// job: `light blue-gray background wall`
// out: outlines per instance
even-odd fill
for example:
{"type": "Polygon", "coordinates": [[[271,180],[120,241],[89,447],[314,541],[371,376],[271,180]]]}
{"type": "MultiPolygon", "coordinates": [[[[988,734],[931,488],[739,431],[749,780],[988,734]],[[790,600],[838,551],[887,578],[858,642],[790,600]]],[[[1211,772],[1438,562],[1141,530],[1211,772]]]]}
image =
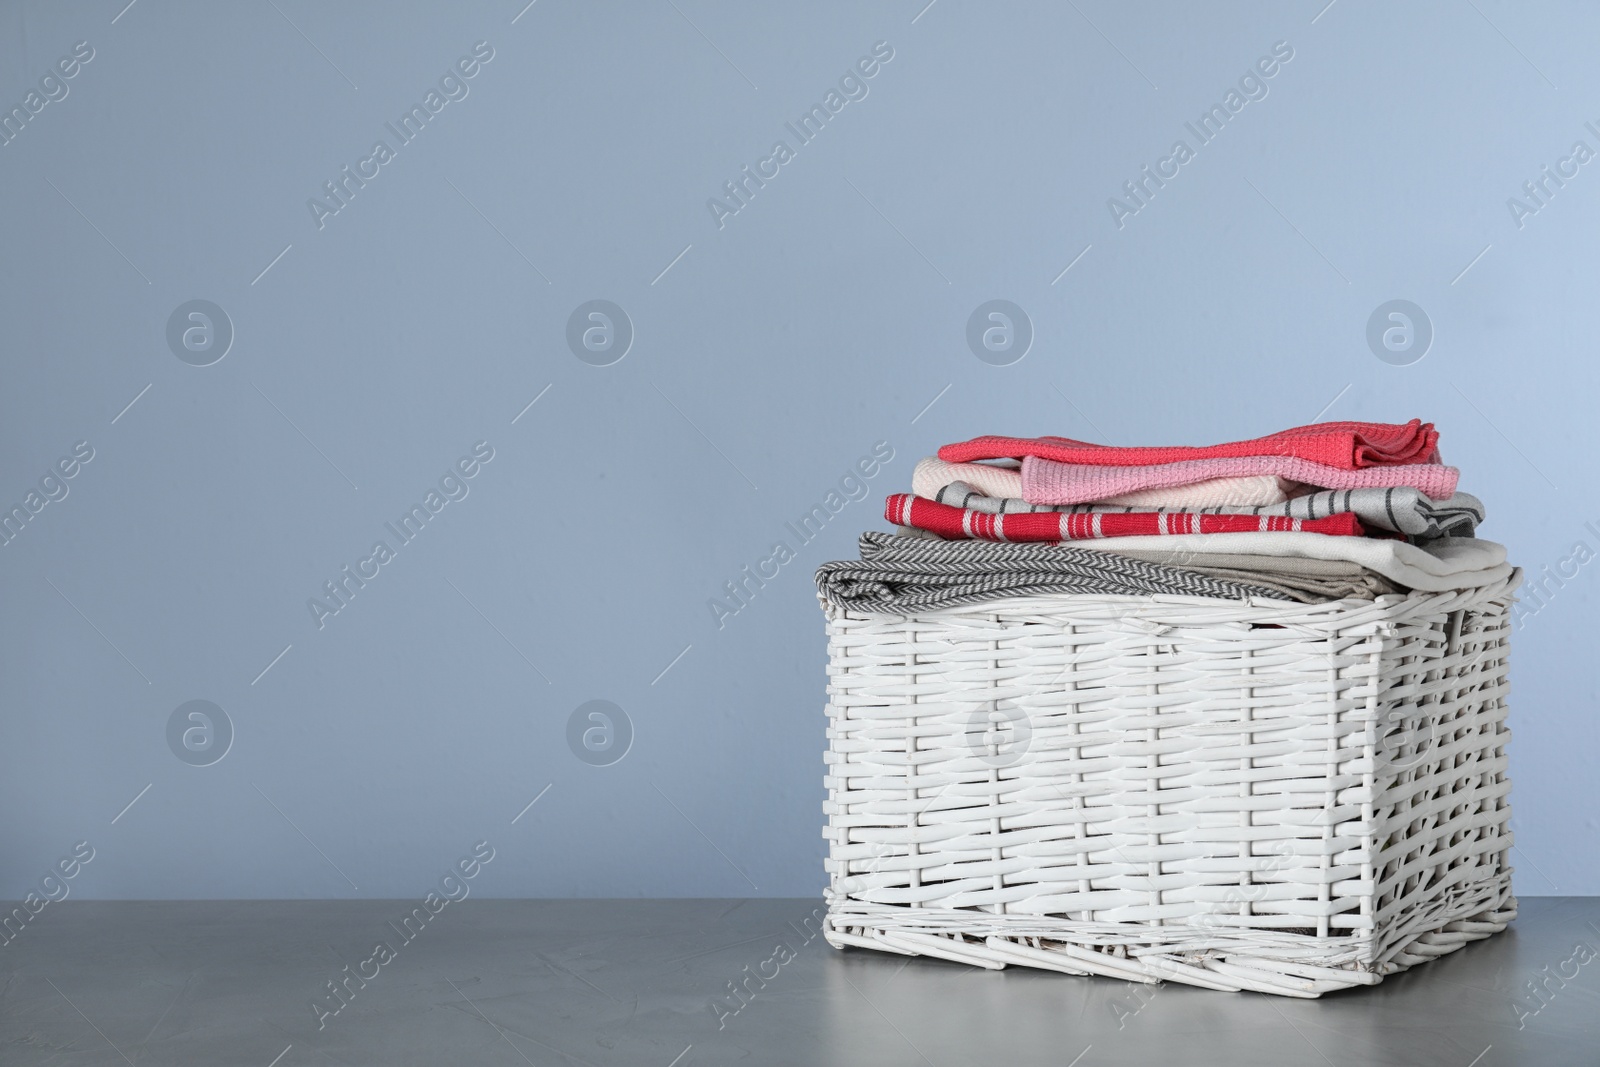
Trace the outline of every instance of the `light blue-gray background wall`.
{"type": "Polygon", "coordinates": [[[1325,419],[1431,420],[1519,564],[1577,571],[1515,635],[1512,769],[1520,894],[1597,892],[1595,569],[1571,559],[1576,541],[1600,550],[1594,447],[1600,162],[1587,165],[1520,221],[1507,203],[1600,127],[1599,12],[1578,3],[987,4],[956,0],[798,6],[653,0],[630,3],[254,4],[8,3],[0,13],[0,105],[11,109],[81,40],[94,56],[1,150],[0,502],[10,509],[80,440],[95,454],[0,552],[0,898],[18,899],[79,839],[97,852],[71,886],[83,898],[418,896],[479,838],[498,850],[473,889],[488,896],[813,894],[821,889],[824,641],[809,571],[882,523],[881,502],[937,444],[982,433],[1053,433],[1119,443],[1212,442],[1325,419]],[[479,440],[494,460],[320,630],[306,602],[357,560],[479,440]],[[1278,42],[1294,57],[1145,207],[1119,227],[1107,205],[1278,42]],[[719,225],[706,203],[777,140],[881,40],[894,57],[742,210],[719,225]],[[482,40],[494,59],[320,229],[307,205],[482,40]],[[1003,367],[978,360],[964,340],[968,315],[991,298],[1020,305],[1036,333],[1026,358],[1003,367]],[[568,316],[594,298],[624,308],[636,336],[621,362],[594,367],[568,348],[568,316]],[[1368,316],[1392,298],[1419,304],[1435,334],[1421,361],[1391,366],[1367,346],[1368,316]],[[593,767],[568,747],[568,717],[590,699],[623,708],[635,734],[625,759],[593,767]],[[235,335],[221,361],[194,367],[168,347],[168,317],[196,298],[223,308],[235,335]],[[191,699],[223,708],[235,736],[221,761],[192,767],[168,747],[168,719],[191,699]],[[785,531],[882,440],[895,456],[809,545],[785,531]],[[720,629],[707,603],[782,539],[797,555],[720,629]]]}

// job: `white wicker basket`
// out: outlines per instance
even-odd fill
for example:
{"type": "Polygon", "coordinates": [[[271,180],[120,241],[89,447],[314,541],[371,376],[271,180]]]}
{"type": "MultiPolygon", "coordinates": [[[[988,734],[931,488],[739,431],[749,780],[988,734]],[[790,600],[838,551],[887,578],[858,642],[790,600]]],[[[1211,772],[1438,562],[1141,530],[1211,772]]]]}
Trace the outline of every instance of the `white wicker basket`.
{"type": "Polygon", "coordinates": [[[1502,930],[1517,912],[1510,882],[1506,755],[1507,644],[1514,577],[1488,588],[1308,605],[1259,600],[1247,604],[1185,597],[1039,596],[933,611],[909,618],[859,615],[829,606],[828,939],[833,944],[939,957],[992,969],[1014,964],[1077,973],[1307,997],[1380,979],[1502,930]]]}

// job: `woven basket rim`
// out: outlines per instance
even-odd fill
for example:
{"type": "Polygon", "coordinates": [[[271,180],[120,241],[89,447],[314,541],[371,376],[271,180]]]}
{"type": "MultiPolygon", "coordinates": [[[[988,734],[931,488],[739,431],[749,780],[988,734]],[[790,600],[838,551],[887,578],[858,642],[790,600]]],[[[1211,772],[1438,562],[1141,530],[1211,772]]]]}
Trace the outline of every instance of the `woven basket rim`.
{"type": "Polygon", "coordinates": [[[1484,585],[1434,592],[1414,590],[1403,594],[1385,594],[1372,599],[1354,598],[1308,603],[1254,597],[1236,601],[1197,596],[1166,594],[1133,595],[1060,593],[1004,597],[973,603],[901,613],[869,611],[837,604],[818,595],[826,617],[860,620],[899,619],[909,622],[943,623],[964,618],[1064,616],[1082,616],[1086,621],[1120,617],[1175,623],[1192,622],[1210,625],[1232,618],[1251,623],[1302,624],[1322,626],[1337,619],[1340,629],[1363,623],[1393,622],[1421,615],[1452,611],[1512,595],[1523,580],[1520,568],[1504,579],[1484,585]]]}

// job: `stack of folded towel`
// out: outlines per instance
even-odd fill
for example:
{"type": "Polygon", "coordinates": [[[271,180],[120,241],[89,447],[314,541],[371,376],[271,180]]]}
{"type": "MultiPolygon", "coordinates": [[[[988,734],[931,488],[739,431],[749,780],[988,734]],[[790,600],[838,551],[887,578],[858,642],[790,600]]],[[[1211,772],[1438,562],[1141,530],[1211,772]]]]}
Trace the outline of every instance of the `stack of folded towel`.
{"type": "Polygon", "coordinates": [[[911,494],[890,495],[884,516],[904,529],[901,536],[864,534],[860,560],[826,564],[816,575],[824,599],[869,610],[898,611],[1049,592],[1148,593],[1317,601],[1480,586],[1511,574],[1503,547],[1474,536],[1485,515],[1481,500],[1457,490],[1459,470],[1442,464],[1434,425],[1415,420],[1405,424],[1338,422],[1298,427],[1260,438],[1204,447],[1112,447],[1056,437],[1022,438],[987,436],[945,446],[916,465],[911,494]]]}

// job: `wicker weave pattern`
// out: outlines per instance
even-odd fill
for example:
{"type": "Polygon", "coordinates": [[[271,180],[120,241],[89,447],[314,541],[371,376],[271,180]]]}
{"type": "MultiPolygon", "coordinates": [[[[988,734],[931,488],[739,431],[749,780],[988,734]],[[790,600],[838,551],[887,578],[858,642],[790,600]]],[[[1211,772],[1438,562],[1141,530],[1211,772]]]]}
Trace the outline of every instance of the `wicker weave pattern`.
{"type": "Polygon", "coordinates": [[[1009,964],[1301,996],[1367,983],[1500,930],[1516,914],[1507,859],[1506,660],[1513,579],[1492,588],[1308,605],[1173,597],[1039,596],[933,611],[910,618],[858,615],[829,607],[829,941],[996,967],[1009,964]]]}

